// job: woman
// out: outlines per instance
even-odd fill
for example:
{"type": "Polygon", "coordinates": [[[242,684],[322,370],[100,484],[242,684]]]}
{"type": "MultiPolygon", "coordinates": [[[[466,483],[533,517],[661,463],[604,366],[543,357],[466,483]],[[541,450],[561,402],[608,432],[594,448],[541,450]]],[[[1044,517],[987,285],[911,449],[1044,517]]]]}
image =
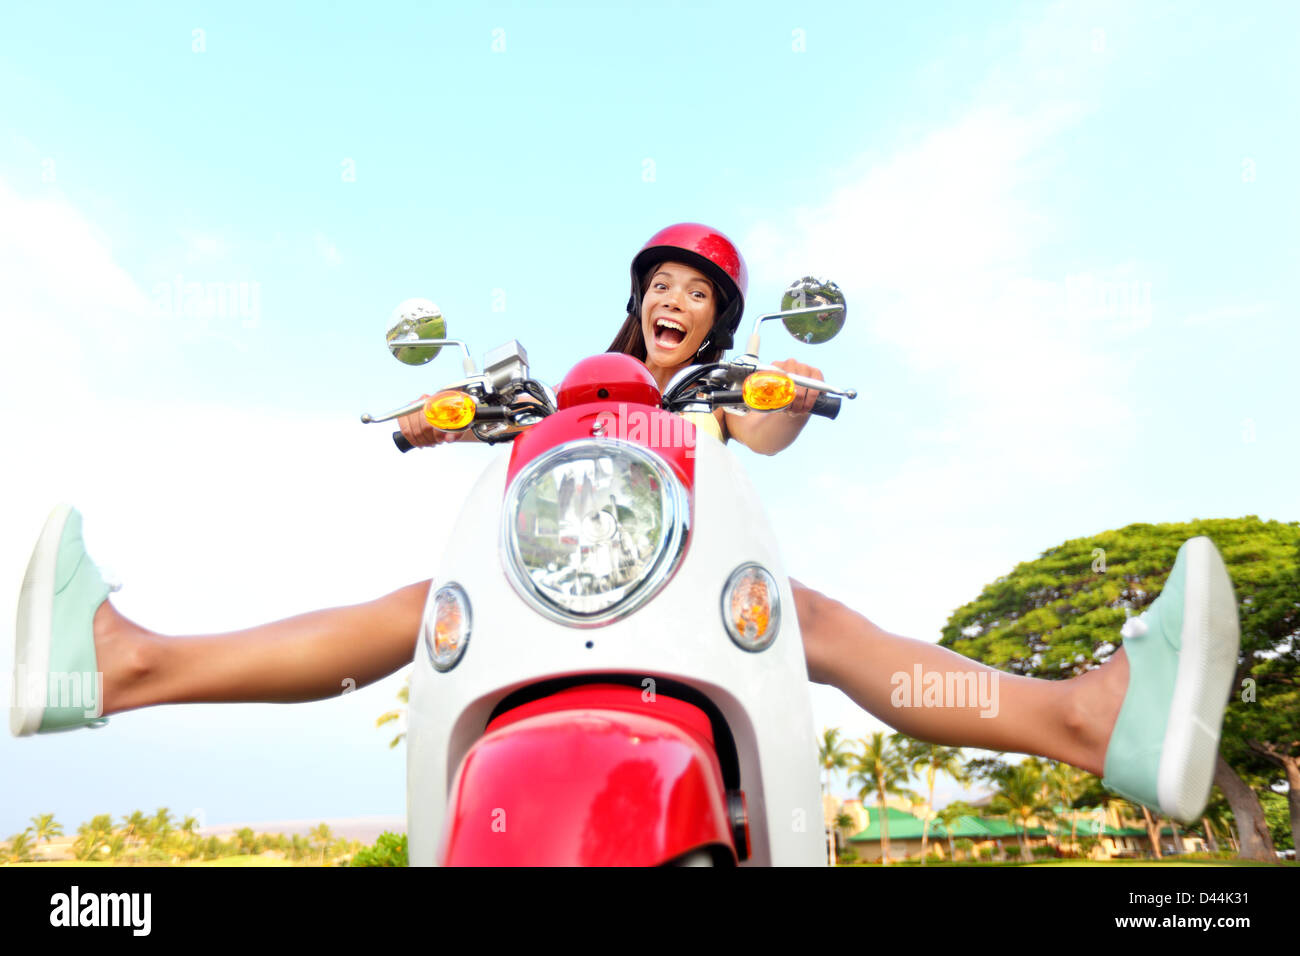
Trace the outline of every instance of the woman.
{"type": "MultiPolygon", "coordinates": [[[[864,708],[909,736],[944,744],[1042,755],[1103,776],[1110,787],[1158,812],[1188,821],[1198,816],[1208,795],[1224,707],[1237,653],[1236,605],[1222,560],[1206,538],[1184,543],[1163,594],[1144,614],[1125,625],[1126,644],[1104,666],[1067,681],[1047,681],[1002,674],[934,644],[889,633],[840,603],[792,581],[811,680],[837,686],[864,708]],[[918,664],[922,672],[997,681],[998,707],[914,706],[899,700],[891,675],[913,673],[918,664]]],[[[17,687],[49,673],[103,673],[102,708],[104,715],[162,703],[313,700],[336,695],[344,677],[368,684],[411,662],[430,582],[417,583],[365,604],[319,611],[234,633],[180,638],[161,636],[121,616],[107,599],[109,589],[81,546],[80,515],[64,507],[51,516],[34,553],[20,599],[15,673],[17,687]]],[[[717,361],[731,345],[743,310],[747,278],[744,262],[731,240],[708,227],[686,222],[659,231],[633,259],[628,315],[611,348],[642,360],[662,390],[677,371],[693,363],[717,361]]],[[[728,417],[722,412],[692,416],[698,428],[721,440],[734,439],[763,454],[774,454],[792,443],[806,424],[816,393],[802,387],[785,413],[728,417]]],[[[80,710],[19,701],[10,719],[17,736],[95,724],[80,710]]],[[[422,446],[472,438],[472,433],[438,433],[417,412],[399,421],[408,442],[422,446]]],[[[786,371],[820,380],[820,371],[791,360],[774,363],[786,371]]]]}

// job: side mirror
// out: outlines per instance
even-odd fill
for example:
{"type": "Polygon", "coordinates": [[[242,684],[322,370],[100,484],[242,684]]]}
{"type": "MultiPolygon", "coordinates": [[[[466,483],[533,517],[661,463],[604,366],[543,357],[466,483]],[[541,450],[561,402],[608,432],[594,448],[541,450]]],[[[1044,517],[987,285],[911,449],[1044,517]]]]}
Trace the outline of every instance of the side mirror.
{"type": "Polygon", "coordinates": [[[406,341],[431,340],[445,340],[447,329],[445,319],[437,306],[429,299],[413,298],[400,303],[390,316],[386,340],[390,350],[397,359],[405,364],[415,366],[426,364],[434,359],[441,350],[441,346],[417,347],[405,345],[406,341]]]}
{"type": "Polygon", "coordinates": [[[793,282],[783,295],[781,308],[778,312],[761,315],[755,320],[746,351],[747,356],[757,357],[760,341],[759,330],[762,322],[780,318],[790,334],[800,341],[810,344],[820,344],[833,338],[843,328],[846,312],[844,295],[835,283],[830,280],[807,276],[793,282]]]}
{"type": "Polygon", "coordinates": [[[846,316],[845,298],[838,286],[831,280],[807,276],[797,280],[789,286],[782,297],[781,312],[805,310],[821,306],[831,306],[824,311],[811,312],[803,311],[799,314],[785,316],[782,322],[793,337],[807,344],[818,344],[831,340],[843,327],[846,316]]]}

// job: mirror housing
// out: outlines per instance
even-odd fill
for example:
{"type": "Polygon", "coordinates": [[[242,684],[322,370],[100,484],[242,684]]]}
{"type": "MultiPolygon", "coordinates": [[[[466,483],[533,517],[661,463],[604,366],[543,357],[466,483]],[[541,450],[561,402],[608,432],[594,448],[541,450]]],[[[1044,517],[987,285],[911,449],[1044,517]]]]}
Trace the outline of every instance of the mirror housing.
{"type": "Polygon", "coordinates": [[[846,317],[845,298],[838,286],[832,280],[806,276],[797,280],[788,287],[782,298],[781,308],[782,312],[801,310],[822,305],[836,307],[819,312],[788,315],[783,319],[783,324],[794,338],[807,344],[821,344],[836,336],[843,327],[846,317]]]}
{"type": "Polygon", "coordinates": [[[415,366],[426,364],[434,359],[442,346],[416,347],[397,344],[397,340],[446,340],[446,321],[438,307],[432,301],[422,298],[412,298],[402,302],[393,311],[389,319],[386,341],[393,356],[405,364],[415,366]]]}

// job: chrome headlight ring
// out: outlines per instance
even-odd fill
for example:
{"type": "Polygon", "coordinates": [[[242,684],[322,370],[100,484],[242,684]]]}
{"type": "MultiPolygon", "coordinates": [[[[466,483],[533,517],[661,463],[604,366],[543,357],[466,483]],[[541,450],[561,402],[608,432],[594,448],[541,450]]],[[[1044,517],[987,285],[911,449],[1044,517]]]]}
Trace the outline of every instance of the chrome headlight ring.
{"type": "MultiPolygon", "coordinates": [[[[505,495],[499,545],[507,578],[524,602],[547,618],[567,626],[584,628],[603,626],[629,615],[659,592],[683,557],[690,523],[690,504],[684,485],[664,460],[639,444],[611,438],[583,438],[557,446],[529,464],[514,478],[505,495]],[[538,578],[559,573],[581,574],[571,565],[582,562],[581,538],[573,538],[568,569],[557,569],[554,562],[545,569],[529,563],[522,550],[519,523],[522,503],[538,486],[570,464],[596,462],[611,461],[606,478],[610,485],[638,470],[642,478],[652,477],[657,484],[657,542],[633,563],[642,569],[627,579],[607,606],[587,612],[564,605],[565,596],[540,584],[538,578]]],[[[598,517],[596,532],[607,537],[626,535],[615,515],[621,511],[636,511],[619,503],[611,494],[612,513],[608,507],[584,516],[582,524],[598,517]]],[[[588,583],[601,577],[583,573],[588,583]]],[[[552,537],[561,540],[558,525],[552,537]]],[[[538,541],[533,535],[527,543],[534,546],[538,541]]]]}

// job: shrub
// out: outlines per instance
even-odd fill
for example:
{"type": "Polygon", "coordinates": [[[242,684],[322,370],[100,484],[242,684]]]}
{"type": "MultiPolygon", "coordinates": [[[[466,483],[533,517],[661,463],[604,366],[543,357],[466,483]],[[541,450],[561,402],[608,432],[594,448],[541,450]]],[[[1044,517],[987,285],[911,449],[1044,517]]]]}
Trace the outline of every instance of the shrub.
{"type": "Polygon", "coordinates": [[[386,831],[379,836],[374,846],[361,848],[352,859],[351,866],[390,867],[409,865],[407,842],[406,834],[396,834],[386,831]]]}

